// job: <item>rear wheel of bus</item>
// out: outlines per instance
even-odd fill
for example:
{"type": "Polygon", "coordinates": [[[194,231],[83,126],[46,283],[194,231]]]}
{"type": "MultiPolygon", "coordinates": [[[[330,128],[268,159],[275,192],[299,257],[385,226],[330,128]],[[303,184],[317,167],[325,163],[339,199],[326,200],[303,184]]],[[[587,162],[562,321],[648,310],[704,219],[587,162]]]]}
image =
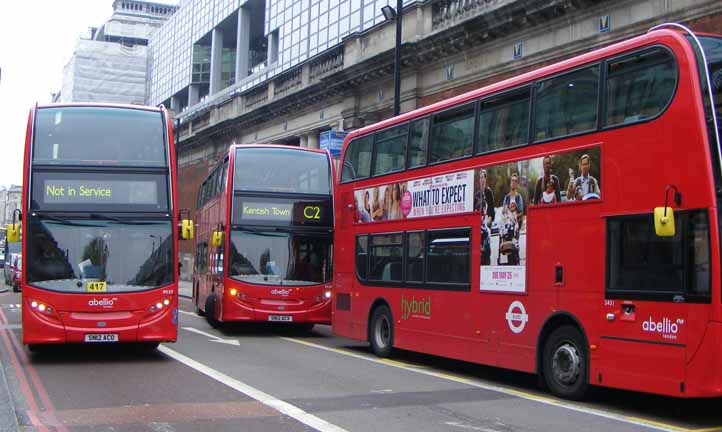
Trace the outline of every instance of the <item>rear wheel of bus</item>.
{"type": "Polygon", "coordinates": [[[380,357],[389,357],[393,347],[393,321],[391,313],[387,305],[381,305],[374,309],[369,325],[369,329],[368,336],[373,353],[380,357]]]}
{"type": "Polygon", "coordinates": [[[206,299],[205,306],[205,316],[207,321],[211,327],[216,328],[218,327],[220,323],[215,317],[215,294],[211,293],[206,299]]]}
{"type": "Polygon", "coordinates": [[[545,382],[551,391],[556,395],[563,398],[577,400],[584,396],[588,388],[588,354],[583,336],[577,328],[570,326],[563,326],[554,330],[549,336],[545,342],[542,361],[543,365],[543,373],[545,382]]]}

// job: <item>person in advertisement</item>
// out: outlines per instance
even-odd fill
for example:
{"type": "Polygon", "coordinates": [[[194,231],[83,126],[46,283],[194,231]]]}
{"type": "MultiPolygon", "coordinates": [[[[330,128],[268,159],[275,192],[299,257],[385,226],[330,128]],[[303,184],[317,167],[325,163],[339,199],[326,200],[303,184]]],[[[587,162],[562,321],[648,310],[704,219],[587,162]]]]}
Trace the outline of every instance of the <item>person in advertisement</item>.
{"type": "Polygon", "coordinates": [[[369,200],[369,191],[363,191],[363,195],[364,199],[363,207],[359,209],[359,220],[362,222],[371,222],[371,218],[369,200]]]}
{"type": "Polygon", "coordinates": [[[567,196],[570,197],[574,196],[578,201],[577,195],[578,197],[577,189],[581,189],[582,200],[593,199],[599,199],[601,194],[598,182],[594,177],[589,174],[591,166],[591,157],[587,154],[583,154],[580,158],[579,163],[581,175],[575,179],[573,169],[569,169],[570,180],[567,190],[567,196]]]}
{"type": "Polygon", "coordinates": [[[537,180],[534,192],[532,203],[536,205],[543,204],[549,204],[555,202],[561,202],[561,187],[558,177],[552,173],[552,157],[548,155],[543,158],[542,164],[543,168],[543,175],[537,180]],[[551,192],[554,196],[553,197],[549,195],[551,192]]]}
{"type": "Polygon", "coordinates": [[[517,173],[513,173],[510,178],[510,191],[504,198],[502,205],[501,242],[499,248],[499,254],[498,263],[501,264],[501,255],[505,255],[507,259],[506,265],[518,265],[520,261],[519,242],[520,231],[523,224],[524,203],[523,196],[519,193],[518,188],[519,179],[517,173]]]}
{"type": "Polygon", "coordinates": [[[395,183],[386,189],[391,189],[391,203],[389,211],[389,220],[399,220],[403,218],[403,215],[401,209],[401,188],[399,184],[395,183]]]}
{"type": "Polygon", "coordinates": [[[380,199],[380,194],[379,187],[377,186],[373,188],[373,199],[371,203],[371,217],[373,221],[379,221],[383,220],[384,212],[381,200],[380,199]]]}
{"type": "Polygon", "coordinates": [[[481,219],[482,265],[490,265],[491,255],[491,231],[490,226],[493,222],[495,217],[494,197],[492,188],[487,185],[488,175],[486,169],[480,169],[479,174],[479,188],[476,192],[476,197],[475,202],[478,207],[474,209],[481,212],[481,219]]]}

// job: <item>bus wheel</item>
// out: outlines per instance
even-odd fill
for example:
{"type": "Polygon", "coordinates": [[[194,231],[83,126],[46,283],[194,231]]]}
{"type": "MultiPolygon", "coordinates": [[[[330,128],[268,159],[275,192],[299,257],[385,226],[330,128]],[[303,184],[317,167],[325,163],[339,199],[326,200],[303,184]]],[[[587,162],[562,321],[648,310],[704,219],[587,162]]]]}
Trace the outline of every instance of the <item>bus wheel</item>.
{"type": "Polygon", "coordinates": [[[373,353],[380,357],[389,357],[391,353],[393,345],[393,321],[390,310],[385,304],[374,309],[370,323],[369,334],[369,340],[373,353]]]}
{"type": "Polygon", "coordinates": [[[198,304],[199,300],[199,295],[197,291],[196,292],[194,300],[195,312],[198,316],[202,317],[205,316],[205,312],[202,310],[200,308],[198,304]]]}
{"type": "Polygon", "coordinates": [[[554,330],[545,342],[542,360],[544,379],[551,391],[556,395],[563,398],[576,400],[582,398],[588,389],[587,374],[588,355],[584,339],[579,330],[571,326],[563,326],[554,330]]]}
{"type": "Polygon", "coordinates": [[[211,294],[206,298],[205,307],[205,316],[207,321],[211,327],[216,328],[219,326],[219,321],[215,317],[215,294],[211,294]]]}

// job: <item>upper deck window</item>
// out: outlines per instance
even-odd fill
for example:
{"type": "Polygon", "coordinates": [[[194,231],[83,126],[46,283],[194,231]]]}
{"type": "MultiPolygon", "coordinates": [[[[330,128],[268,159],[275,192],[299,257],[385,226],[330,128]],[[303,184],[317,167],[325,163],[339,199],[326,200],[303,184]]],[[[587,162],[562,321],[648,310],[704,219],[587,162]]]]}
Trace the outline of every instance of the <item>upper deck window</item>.
{"type": "Polygon", "coordinates": [[[254,148],[240,148],[236,150],[234,173],[234,191],[255,192],[297,193],[327,195],[331,194],[331,186],[330,163],[326,154],[314,152],[282,148],[262,147],[254,148]]]}
{"type": "Polygon", "coordinates": [[[649,50],[608,64],[607,81],[607,101],[605,125],[610,126],[630,123],[654,117],[664,109],[672,98],[675,89],[677,74],[675,63],[671,53],[661,48],[649,50]]]}
{"type": "Polygon", "coordinates": [[[471,155],[473,146],[474,110],[474,105],[470,104],[460,108],[441,113],[434,116],[432,121],[429,163],[441,162],[447,160],[456,159],[471,155]]]}
{"type": "Polygon", "coordinates": [[[33,163],[55,165],[99,165],[161,167],[167,166],[163,118],[160,112],[135,109],[99,107],[60,107],[38,109],[35,121],[34,132],[33,163]]]}
{"type": "Polygon", "coordinates": [[[374,175],[380,175],[392,172],[403,170],[406,156],[406,145],[409,127],[408,123],[402,125],[381,131],[376,134],[374,175]]]}
{"type": "Polygon", "coordinates": [[[534,120],[534,139],[538,141],[594,130],[597,126],[597,111],[599,95],[598,89],[599,83],[599,66],[597,65],[541,81],[537,84],[534,120]]]}
{"type": "Polygon", "coordinates": [[[528,141],[529,115],[529,101],[530,93],[528,87],[523,89],[514,91],[507,94],[492,98],[481,102],[478,127],[478,152],[483,153],[524,144],[528,141]]]}
{"type": "Polygon", "coordinates": [[[342,182],[346,182],[358,179],[366,178],[370,175],[371,161],[373,142],[373,135],[369,135],[364,137],[355,139],[349,143],[344,156],[342,176],[342,182]]]}

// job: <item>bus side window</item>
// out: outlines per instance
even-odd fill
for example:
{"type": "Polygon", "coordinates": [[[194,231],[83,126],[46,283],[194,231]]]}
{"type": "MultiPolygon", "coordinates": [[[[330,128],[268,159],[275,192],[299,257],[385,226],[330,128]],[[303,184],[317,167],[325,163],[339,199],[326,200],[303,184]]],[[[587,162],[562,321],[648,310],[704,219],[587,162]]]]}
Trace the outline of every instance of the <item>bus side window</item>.
{"type": "Polygon", "coordinates": [[[631,123],[644,120],[655,116],[663,110],[671,100],[674,94],[677,78],[677,72],[674,59],[671,53],[661,47],[608,63],[605,126],[612,126],[631,123]]]}
{"type": "Polygon", "coordinates": [[[408,143],[408,160],[407,167],[412,168],[425,165],[427,160],[427,151],[429,132],[429,118],[425,118],[420,120],[412,122],[411,124],[408,143]]]}
{"type": "Polygon", "coordinates": [[[409,127],[408,123],[378,132],[375,134],[374,161],[375,159],[373,174],[374,176],[403,170],[405,165],[406,147],[409,127]]]}
{"type": "Polygon", "coordinates": [[[346,182],[369,177],[370,173],[373,139],[373,135],[367,136],[355,139],[348,144],[344,158],[342,170],[342,182],[346,182]]]}
{"type": "Polygon", "coordinates": [[[483,153],[515,146],[526,144],[528,140],[529,108],[530,100],[530,88],[526,87],[491,99],[485,100],[481,102],[477,132],[478,136],[478,146],[477,153],[483,153]]]}
{"type": "Polygon", "coordinates": [[[367,276],[368,248],[368,236],[363,235],[356,238],[356,271],[357,275],[360,280],[365,280],[367,276]]]}
{"type": "Polygon", "coordinates": [[[590,67],[537,82],[534,115],[534,140],[539,141],[597,129],[597,117],[599,77],[599,65],[590,67]]]}
{"type": "Polygon", "coordinates": [[[431,130],[431,139],[429,151],[429,163],[436,163],[448,160],[456,159],[471,155],[473,150],[473,143],[474,113],[475,109],[474,104],[469,104],[460,108],[451,110],[438,114],[433,117],[431,130]]]}

